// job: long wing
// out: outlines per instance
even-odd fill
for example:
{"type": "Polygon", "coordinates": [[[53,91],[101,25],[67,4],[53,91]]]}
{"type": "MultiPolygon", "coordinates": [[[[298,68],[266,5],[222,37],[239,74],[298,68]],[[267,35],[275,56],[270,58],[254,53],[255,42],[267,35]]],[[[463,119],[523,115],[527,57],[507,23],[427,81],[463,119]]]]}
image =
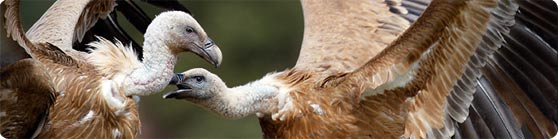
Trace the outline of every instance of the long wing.
{"type": "MultiPolygon", "coordinates": [[[[35,138],[46,123],[50,106],[54,104],[56,94],[49,76],[45,71],[43,64],[34,59],[14,59],[0,68],[0,133],[3,137],[12,138],[35,138]]],[[[6,25],[6,30],[2,29],[7,35],[18,43],[2,43],[2,50],[9,47],[18,48],[24,48],[26,52],[19,52],[26,56],[22,58],[29,57],[27,53],[31,54],[32,58],[42,59],[46,62],[59,61],[72,61],[70,57],[63,55],[63,52],[56,47],[44,47],[48,49],[42,49],[38,46],[30,42],[23,32],[18,15],[19,7],[19,1],[9,0],[2,4],[2,13],[8,16],[17,17],[9,20],[3,20],[2,24],[10,25],[8,29],[6,25]],[[54,56],[45,56],[45,54],[54,54],[54,56]]],[[[7,58],[16,58],[12,55],[7,58]]],[[[63,63],[77,65],[72,63],[62,62],[63,63]]]]}
{"type": "MultiPolygon", "coordinates": [[[[24,49],[26,53],[25,55],[32,56],[33,56],[29,47],[33,45],[33,44],[24,33],[24,32],[21,26],[21,22],[19,14],[19,0],[7,0],[2,3],[3,21],[5,21],[1,24],[5,25],[1,28],[6,32],[5,36],[18,43],[16,44],[10,43],[5,46],[1,46],[4,48],[15,47],[19,47],[24,49]]],[[[19,49],[11,48],[9,49],[13,49],[17,50],[19,49]]],[[[21,54],[16,54],[19,55],[23,55],[21,54]]],[[[16,61],[11,61],[14,62],[16,61]]],[[[6,63],[9,64],[11,63],[6,63]]]]}
{"type": "MultiPolygon", "coordinates": [[[[12,37],[8,35],[6,28],[6,21],[7,21],[5,17],[6,13],[6,7],[7,7],[3,1],[0,5],[0,58],[0,67],[3,67],[10,64],[14,63],[19,60],[26,58],[29,58],[29,56],[25,51],[18,43],[15,39],[12,39],[12,37]]],[[[19,19],[19,14],[16,14],[12,16],[18,16],[15,18],[19,19]]]]}
{"type": "MultiPolygon", "coordinates": [[[[100,35],[109,38],[117,38],[122,41],[133,43],[133,47],[142,48],[129,37],[121,28],[116,21],[115,15],[103,20],[109,13],[115,14],[113,7],[118,3],[117,9],[122,12],[127,19],[132,20],[133,25],[139,26],[138,29],[144,31],[151,20],[148,16],[131,1],[116,1],[112,0],[92,1],[87,1],[59,0],[52,5],[41,18],[30,29],[27,35],[35,42],[50,42],[55,44],[74,58],[81,59],[83,54],[77,51],[85,51],[86,47],[80,44],[89,43],[95,35],[100,35]],[[102,22],[96,23],[98,19],[102,22]]],[[[13,63],[17,60],[26,55],[23,51],[17,51],[19,46],[7,43],[3,43],[2,50],[2,65],[13,63]]],[[[17,12],[13,12],[2,15],[13,23],[19,22],[19,13],[17,12]]],[[[15,32],[9,30],[15,36],[21,36],[22,32],[15,32]]],[[[7,29],[14,29],[16,24],[8,24],[7,29]]],[[[19,5],[19,1],[13,4],[19,5]]],[[[19,12],[19,9],[14,10],[19,12]]]]}
{"type": "MultiPolygon", "coordinates": [[[[26,35],[23,30],[15,26],[20,25],[19,10],[19,1],[6,1],[5,4],[11,4],[8,6],[15,9],[10,12],[6,12],[3,16],[7,22],[5,27],[9,36],[18,42],[19,46],[26,48],[28,44],[24,43],[22,36],[27,36],[31,40],[34,42],[47,42],[52,43],[71,56],[78,59],[82,59],[81,55],[79,52],[72,49],[73,42],[81,40],[86,31],[94,25],[98,19],[104,17],[111,11],[115,4],[114,0],[90,1],[59,0],[55,2],[37,22],[31,27],[26,35]]],[[[3,56],[11,59],[17,59],[18,56],[5,55],[3,56]]],[[[12,63],[15,61],[6,62],[6,64],[12,63]]],[[[4,46],[1,48],[9,48],[4,46]]]]}
{"type": "MultiPolygon", "coordinates": [[[[9,47],[19,47],[24,49],[32,58],[20,60],[16,59],[7,65],[0,68],[0,131],[2,137],[13,138],[35,138],[40,132],[47,121],[49,110],[55,100],[56,94],[52,80],[52,75],[47,73],[43,65],[46,63],[60,67],[70,67],[74,69],[95,69],[86,64],[82,64],[66,54],[58,47],[45,43],[35,44],[31,42],[23,32],[18,14],[19,12],[19,1],[15,0],[6,0],[2,5],[2,10],[6,17],[11,17],[11,20],[3,20],[7,26],[5,31],[9,37],[17,42],[9,47]]],[[[8,46],[2,45],[3,48],[8,46]]]]}
{"type": "Polygon", "coordinates": [[[304,37],[300,53],[295,69],[317,72],[323,72],[322,75],[329,75],[339,72],[347,72],[355,70],[387,46],[393,40],[409,26],[409,22],[396,13],[406,13],[405,9],[400,6],[399,0],[390,0],[386,3],[382,0],[301,0],[304,14],[304,37]],[[389,12],[391,7],[393,12],[389,12]]]}
{"type": "MultiPolygon", "coordinates": [[[[464,5],[453,7],[457,12],[452,10],[444,11],[455,15],[453,20],[445,19],[447,26],[440,31],[439,38],[401,38],[381,56],[376,57],[358,71],[349,74],[349,82],[355,83],[358,77],[373,77],[368,79],[367,87],[371,88],[372,96],[367,96],[365,102],[372,103],[388,100],[401,102],[385,104],[403,104],[407,106],[395,107],[363,106],[369,107],[371,111],[395,111],[392,116],[397,117],[405,117],[405,136],[423,137],[427,136],[444,137],[454,136],[467,138],[500,137],[508,138],[515,137],[526,137],[531,134],[535,137],[550,137],[556,133],[556,105],[551,104],[557,100],[555,89],[550,82],[556,74],[548,67],[556,61],[556,51],[550,48],[552,34],[545,30],[552,30],[554,26],[548,22],[555,18],[556,5],[549,4],[545,7],[542,1],[531,2],[525,1],[519,1],[522,10],[516,18],[520,21],[512,27],[509,34],[507,27],[512,25],[516,7],[511,1],[503,1],[496,7],[491,6],[487,1],[473,1],[464,5]],[[511,43],[515,39],[528,40],[539,46],[528,48],[524,46],[511,43]],[[547,36],[545,41],[529,30],[536,26],[540,36],[547,36]],[[523,62],[523,58],[539,62],[532,65],[523,62]],[[516,53],[510,53],[509,49],[523,51],[520,56],[516,53]],[[549,98],[534,103],[531,99],[538,99],[545,96],[549,98]],[[481,25],[487,23],[486,29],[475,30],[481,25]],[[398,43],[407,44],[407,48],[397,47],[398,43]],[[522,20],[537,25],[525,26],[522,20]],[[491,17],[483,19],[484,14],[491,12],[491,17]],[[408,111],[409,113],[398,115],[396,111],[408,111]],[[541,70],[528,74],[516,74],[541,70]],[[495,50],[498,50],[495,55],[491,56],[495,50]],[[523,135],[521,131],[530,132],[523,135]],[[494,59],[501,59],[497,63],[494,59]],[[481,33],[483,38],[478,38],[481,33]],[[508,43],[504,43],[504,37],[508,43]],[[497,49],[503,44],[503,48],[497,49]],[[541,84],[534,84],[533,81],[541,84]],[[471,112],[469,117],[469,107],[471,112]],[[457,128],[459,132],[453,130],[457,128]]],[[[434,13],[435,10],[425,12],[422,18],[430,20],[430,28],[434,26],[432,17],[426,15],[434,13]]],[[[330,83],[341,82],[347,79],[332,77],[330,83]]],[[[435,9],[436,4],[431,4],[430,9],[435,9]]]]}
{"type": "Polygon", "coordinates": [[[28,30],[27,35],[32,42],[48,42],[53,44],[71,56],[78,59],[82,59],[80,52],[73,50],[72,47],[73,42],[82,40],[84,33],[91,28],[96,23],[99,18],[104,18],[112,11],[114,6],[116,5],[114,0],[81,0],[77,1],[73,0],[59,0],[54,3],[32,27],[28,30]]]}
{"type": "Polygon", "coordinates": [[[558,78],[556,72],[552,67],[558,64],[556,46],[556,36],[555,32],[557,25],[552,22],[558,20],[558,7],[551,1],[518,1],[519,6],[519,12],[516,16],[516,24],[510,28],[509,34],[504,34],[503,37],[507,43],[501,48],[496,51],[493,56],[488,59],[486,66],[481,69],[481,78],[477,79],[477,87],[471,107],[469,109],[470,115],[466,121],[458,126],[460,131],[455,133],[464,138],[470,138],[509,137],[510,131],[502,126],[505,121],[500,120],[498,116],[507,117],[514,120],[517,125],[503,126],[509,129],[522,130],[516,134],[529,138],[549,138],[556,135],[558,119],[558,95],[555,84],[558,78]],[[479,129],[489,129],[483,132],[491,131],[485,134],[479,129]],[[486,124],[475,124],[484,122],[480,122],[485,120],[486,124]],[[487,116],[489,115],[499,115],[497,116],[487,116]],[[465,131],[475,131],[473,132],[463,132],[465,131]]]}

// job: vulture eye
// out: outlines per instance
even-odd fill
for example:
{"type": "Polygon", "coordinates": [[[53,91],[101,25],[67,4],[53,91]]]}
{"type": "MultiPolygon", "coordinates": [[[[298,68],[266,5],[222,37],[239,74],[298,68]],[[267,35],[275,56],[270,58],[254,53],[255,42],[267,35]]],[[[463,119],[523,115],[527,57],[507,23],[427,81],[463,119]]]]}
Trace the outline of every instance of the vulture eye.
{"type": "Polygon", "coordinates": [[[189,26],[186,28],[186,32],[188,33],[192,33],[195,32],[193,28],[189,26]]]}
{"type": "Polygon", "coordinates": [[[194,76],[193,78],[198,82],[204,81],[206,79],[202,76],[194,76]]]}

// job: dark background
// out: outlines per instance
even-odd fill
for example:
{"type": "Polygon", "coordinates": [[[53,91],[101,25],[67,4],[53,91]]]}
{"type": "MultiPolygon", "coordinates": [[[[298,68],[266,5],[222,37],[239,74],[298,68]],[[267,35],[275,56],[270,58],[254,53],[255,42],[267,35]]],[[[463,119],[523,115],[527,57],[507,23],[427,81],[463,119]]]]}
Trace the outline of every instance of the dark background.
{"type": "MultiPolygon", "coordinates": [[[[175,68],[176,73],[198,67],[205,68],[218,75],[231,87],[244,84],[260,78],[268,72],[284,70],[295,65],[301,43],[303,30],[303,20],[300,2],[296,0],[181,0],[180,2],[187,7],[209,35],[218,45],[221,49],[223,54],[223,62],[220,68],[215,68],[191,53],[182,54],[175,68]]],[[[163,93],[175,87],[168,87],[163,92],[148,96],[141,97],[140,106],[140,114],[142,125],[142,132],[139,138],[261,138],[261,132],[257,120],[254,115],[241,119],[233,120],[225,119],[186,101],[170,100],[162,100],[163,93]]],[[[51,0],[22,0],[21,15],[23,19],[24,28],[28,29],[54,1],[51,0]]],[[[139,42],[143,41],[142,34],[137,31],[123,18],[118,19],[132,37],[139,42]]],[[[152,18],[163,10],[140,1],[135,1],[152,18]]]]}

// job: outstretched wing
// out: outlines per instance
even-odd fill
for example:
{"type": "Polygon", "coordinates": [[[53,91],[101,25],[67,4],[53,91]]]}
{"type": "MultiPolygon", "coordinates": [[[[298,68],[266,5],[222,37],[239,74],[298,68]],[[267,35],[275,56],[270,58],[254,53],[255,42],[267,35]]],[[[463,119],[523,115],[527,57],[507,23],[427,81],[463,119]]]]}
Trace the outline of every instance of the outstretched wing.
{"type": "MultiPolygon", "coordinates": [[[[114,0],[90,1],[58,0],[46,12],[29,30],[26,35],[22,28],[16,27],[20,24],[19,11],[19,0],[12,0],[10,1],[6,1],[2,4],[6,5],[7,9],[3,16],[6,22],[4,27],[6,30],[8,35],[19,43],[20,46],[26,50],[30,42],[46,42],[53,43],[67,54],[78,59],[84,59],[79,52],[72,49],[72,43],[76,41],[81,40],[86,31],[94,25],[98,19],[104,17],[111,11],[115,4],[114,0]],[[26,43],[24,37],[24,35],[29,38],[26,43]]],[[[11,59],[19,57],[17,56],[6,55],[8,56],[3,56],[11,59]]],[[[4,46],[1,48],[9,48],[4,46]]],[[[30,51],[26,51],[31,55],[30,51]]]]}
{"type": "Polygon", "coordinates": [[[521,13],[515,16],[517,5],[512,1],[500,1],[497,6],[489,1],[471,1],[446,7],[453,9],[445,9],[437,6],[446,5],[444,1],[434,1],[415,25],[383,52],[357,71],[348,74],[348,78],[331,77],[329,83],[356,83],[359,79],[368,78],[365,87],[370,87],[371,96],[366,96],[365,103],[372,104],[387,100],[390,106],[366,106],[370,113],[394,111],[386,114],[403,120],[406,137],[448,137],[452,136],[469,138],[496,137],[510,138],[531,135],[535,137],[549,137],[556,133],[556,105],[550,104],[557,99],[555,89],[550,83],[555,74],[548,66],[555,62],[556,50],[551,50],[548,39],[545,41],[538,36],[553,36],[545,31],[540,31],[538,35],[529,30],[533,27],[538,27],[538,30],[551,30],[553,25],[548,23],[544,15],[555,18],[548,6],[541,6],[542,1],[533,2],[519,1],[521,13]],[[537,45],[528,49],[522,45],[513,44],[514,39],[529,40],[537,45]],[[533,103],[530,99],[537,99],[543,96],[549,97],[540,102],[533,103]],[[533,65],[522,63],[525,59],[534,60],[533,65]],[[522,19],[538,25],[525,26],[522,19]],[[531,73],[526,77],[524,72],[529,71],[545,71],[548,73],[536,72],[531,73]],[[519,54],[509,50],[524,50],[519,54]],[[520,33],[526,36],[529,32],[531,37],[520,37],[520,33]],[[424,34],[424,30],[429,30],[430,35],[424,34]],[[536,85],[532,83],[534,81],[541,83],[536,85]],[[522,131],[531,133],[522,135],[522,131]],[[423,28],[418,30],[415,26],[423,28]]]}
{"type": "Polygon", "coordinates": [[[401,33],[409,26],[409,22],[396,13],[406,14],[405,9],[401,5],[400,0],[329,0],[325,1],[321,0],[301,0],[304,14],[304,37],[300,53],[295,69],[319,72],[326,76],[335,73],[352,71],[361,66],[372,57],[382,50],[401,33]]]}
{"type": "Polygon", "coordinates": [[[57,93],[55,91],[51,76],[43,65],[45,63],[54,64],[59,66],[72,67],[76,69],[82,68],[87,69],[88,64],[82,64],[66,54],[58,47],[46,43],[36,44],[32,43],[23,32],[20,22],[19,13],[19,1],[15,0],[6,0],[2,5],[2,24],[6,25],[2,30],[6,29],[4,34],[18,43],[2,44],[2,48],[15,47],[23,48],[26,52],[21,52],[26,55],[29,54],[32,58],[20,60],[21,59],[13,59],[0,68],[0,131],[2,137],[13,138],[35,138],[48,120],[49,107],[53,105],[57,93]],[[9,18],[9,20],[4,19],[4,17],[9,18]]]}
{"type": "Polygon", "coordinates": [[[80,52],[73,49],[72,44],[77,41],[81,41],[86,31],[90,29],[95,24],[99,18],[104,18],[112,11],[114,6],[116,5],[114,0],[81,0],[77,1],[73,0],[59,0],[54,3],[32,27],[28,30],[27,34],[28,38],[34,42],[48,42],[53,44],[71,56],[78,59],[82,59],[80,52]]]}
{"type": "MultiPolygon", "coordinates": [[[[16,38],[12,38],[12,34],[8,34],[8,32],[6,29],[10,28],[9,23],[6,19],[5,16],[14,17],[18,19],[19,19],[19,14],[8,11],[8,13],[6,13],[8,7],[5,2],[2,1],[0,5],[0,45],[0,67],[3,67],[10,64],[14,63],[19,60],[30,57],[20,45],[16,40],[16,38]]],[[[8,9],[13,11],[17,11],[17,9],[8,9]]],[[[14,35],[17,36],[19,35],[14,35]]]]}
{"type": "Polygon", "coordinates": [[[19,13],[19,0],[6,0],[3,4],[5,8],[4,22],[7,35],[9,37],[16,41],[20,47],[24,49],[27,54],[35,60],[37,60],[40,62],[48,62],[55,63],[68,66],[85,66],[81,61],[77,61],[72,57],[65,53],[63,49],[60,47],[45,43],[36,43],[32,42],[29,38],[24,32],[22,26],[20,22],[19,13]]]}
{"type": "Polygon", "coordinates": [[[30,55],[33,59],[30,58],[21,60],[15,55],[7,55],[11,60],[0,68],[0,133],[2,137],[13,138],[35,138],[40,132],[47,121],[50,106],[54,104],[56,94],[53,83],[51,81],[51,77],[45,70],[43,66],[43,62],[57,63],[63,66],[78,66],[78,64],[70,57],[65,54],[57,47],[47,44],[32,44],[23,32],[18,15],[19,1],[7,0],[2,5],[1,14],[17,18],[6,20],[3,18],[2,23],[7,25],[6,30],[2,29],[9,38],[8,42],[11,42],[11,39],[15,40],[13,43],[2,43],[2,51],[11,49],[16,50],[20,50],[25,49],[25,51],[15,51],[12,53],[21,54],[26,58],[30,55]]]}
{"type": "Polygon", "coordinates": [[[558,78],[554,67],[558,64],[556,45],[556,30],[558,26],[552,22],[558,20],[558,7],[551,1],[517,1],[519,5],[519,11],[516,16],[516,24],[510,28],[510,32],[502,35],[506,43],[489,58],[485,67],[480,70],[481,74],[475,83],[478,85],[469,111],[470,115],[465,121],[457,126],[459,131],[455,134],[464,138],[509,138],[510,134],[515,134],[529,138],[549,138],[556,135],[558,122],[558,92],[555,84],[558,78]],[[517,125],[508,125],[501,117],[506,117],[512,120],[517,125]],[[510,133],[518,130],[522,132],[510,133]]]}

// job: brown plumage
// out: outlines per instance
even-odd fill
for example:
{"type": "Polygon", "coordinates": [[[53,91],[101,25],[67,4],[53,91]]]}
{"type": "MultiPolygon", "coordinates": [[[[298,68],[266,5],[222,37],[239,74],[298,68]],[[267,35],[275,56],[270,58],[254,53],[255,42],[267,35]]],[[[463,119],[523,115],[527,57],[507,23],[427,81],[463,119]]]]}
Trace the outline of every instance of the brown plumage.
{"type": "Polygon", "coordinates": [[[0,85],[2,88],[0,91],[0,108],[1,112],[0,121],[0,130],[5,137],[19,137],[30,138],[35,136],[35,131],[43,126],[49,111],[48,110],[54,102],[55,92],[49,76],[43,70],[42,64],[38,63],[31,59],[19,60],[18,63],[9,65],[0,69],[0,85]],[[21,82],[31,82],[29,81],[35,82],[36,86],[29,87],[28,84],[24,84],[21,82]],[[11,98],[25,98],[20,100],[11,98]],[[7,116],[9,115],[21,115],[19,116],[7,116]],[[22,121],[32,121],[30,122],[20,122],[22,121]],[[9,130],[8,127],[14,127],[9,130]],[[11,88],[5,88],[9,86],[11,88]],[[13,121],[19,121],[20,123],[13,121]]]}
{"type": "Polygon", "coordinates": [[[124,46],[119,42],[114,43],[102,38],[88,45],[97,48],[90,54],[82,53],[72,49],[72,44],[99,18],[111,11],[115,1],[97,1],[78,4],[68,4],[63,2],[84,2],[82,1],[59,1],[39,20],[41,24],[32,27],[32,32],[27,34],[35,34],[34,39],[30,39],[23,32],[19,19],[19,0],[9,0],[2,3],[4,16],[7,20],[3,23],[10,38],[16,41],[19,46],[10,46],[23,48],[30,57],[0,68],[2,78],[0,84],[0,105],[0,132],[3,137],[13,138],[134,138],[139,132],[140,123],[136,104],[139,95],[148,95],[159,91],[168,84],[176,61],[176,55],[188,51],[195,53],[216,65],[220,64],[221,56],[219,49],[205,33],[199,24],[187,13],[175,11],[171,11],[160,14],[149,26],[145,35],[144,52],[146,59],[139,61],[135,52],[130,48],[124,46]],[[65,7],[76,8],[85,10],[100,9],[86,12],[59,12],[65,7]],[[66,16],[60,15],[55,19],[51,17],[57,14],[71,14],[66,16]],[[84,28],[66,29],[70,27],[78,26],[84,28]],[[62,45],[56,47],[50,41],[62,45]],[[66,34],[68,30],[72,31],[70,35],[66,34]],[[141,69],[151,71],[147,73],[141,69]],[[86,14],[90,12],[93,16],[86,14]]]}
{"type": "Polygon", "coordinates": [[[202,69],[193,69],[176,75],[172,83],[178,84],[178,89],[168,93],[163,97],[188,100],[228,118],[237,118],[252,114],[258,114],[265,138],[428,138],[487,138],[517,138],[534,137],[549,138],[556,135],[557,117],[556,105],[552,105],[558,100],[554,87],[549,83],[556,74],[551,70],[546,73],[538,73],[556,62],[556,49],[551,47],[552,35],[545,32],[556,25],[546,24],[541,16],[557,9],[555,5],[544,6],[537,2],[518,2],[511,0],[433,0],[422,13],[421,6],[424,1],[414,2],[404,1],[402,6],[395,1],[389,1],[391,7],[381,6],[379,1],[352,0],[334,1],[302,0],[305,19],[305,33],[300,55],[295,67],[289,70],[269,74],[259,80],[241,86],[230,88],[217,76],[202,69]],[[530,31],[533,36],[534,47],[510,44],[517,39],[528,40],[513,31],[530,31]],[[405,13],[399,5],[423,14],[415,21],[413,16],[400,17],[394,13],[405,13]],[[521,63],[525,57],[541,64],[521,63]],[[554,10],[537,10],[534,5],[554,10]],[[506,89],[508,84],[513,91],[509,95],[506,89]],[[517,14],[519,9],[528,14],[517,14]],[[409,21],[415,22],[407,29],[409,21]],[[524,20],[535,25],[523,24],[524,20]],[[537,54],[544,59],[539,62],[537,54]],[[535,28],[536,34],[529,29],[535,28]]]}

